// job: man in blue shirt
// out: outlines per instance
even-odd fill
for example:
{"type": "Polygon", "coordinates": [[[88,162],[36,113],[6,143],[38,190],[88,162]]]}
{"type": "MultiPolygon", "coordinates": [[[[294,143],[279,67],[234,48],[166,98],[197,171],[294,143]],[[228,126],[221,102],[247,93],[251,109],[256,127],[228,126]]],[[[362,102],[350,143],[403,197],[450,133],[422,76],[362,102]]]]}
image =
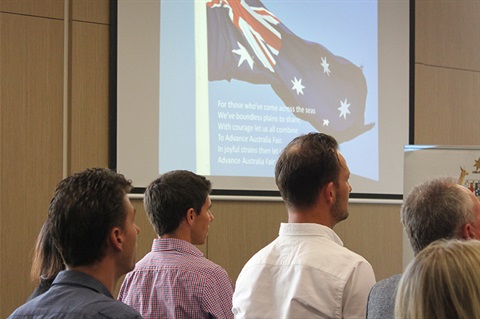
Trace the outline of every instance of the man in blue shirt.
{"type": "Polygon", "coordinates": [[[114,299],[112,295],[119,277],[134,269],[137,237],[139,229],[135,222],[135,210],[127,196],[132,187],[130,182],[121,175],[106,169],[89,169],[68,177],[59,183],[49,207],[48,217],[50,230],[54,243],[66,265],[66,269],[57,275],[50,290],[26,303],[13,312],[8,318],[14,319],[27,318],[31,319],[66,318],[84,319],[91,318],[141,318],[140,314],[132,308],[114,299]]]}

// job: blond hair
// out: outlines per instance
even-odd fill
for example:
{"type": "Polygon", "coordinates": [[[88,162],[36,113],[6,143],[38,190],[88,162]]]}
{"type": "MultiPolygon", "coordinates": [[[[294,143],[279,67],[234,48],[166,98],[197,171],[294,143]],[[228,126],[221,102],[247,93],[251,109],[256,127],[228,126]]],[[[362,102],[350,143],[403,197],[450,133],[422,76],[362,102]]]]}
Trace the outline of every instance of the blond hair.
{"type": "Polygon", "coordinates": [[[475,240],[463,241],[455,239],[436,241],[421,251],[409,264],[400,281],[396,297],[395,318],[415,319],[430,318],[442,319],[469,318],[477,318],[480,314],[480,241],[475,240]]]}

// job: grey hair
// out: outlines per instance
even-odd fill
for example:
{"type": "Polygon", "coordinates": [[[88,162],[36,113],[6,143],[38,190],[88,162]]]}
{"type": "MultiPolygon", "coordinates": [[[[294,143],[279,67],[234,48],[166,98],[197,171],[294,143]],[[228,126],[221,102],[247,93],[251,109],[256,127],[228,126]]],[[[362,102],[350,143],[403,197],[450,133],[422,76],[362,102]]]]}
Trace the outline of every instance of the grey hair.
{"type": "Polygon", "coordinates": [[[450,177],[439,177],[427,181],[413,188],[405,199],[401,209],[401,220],[409,239],[414,252],[416,254],[432,242],[439,239],[445,239],[460,238],[462,227],[467,223],[472,221],[474,217],[473,205],[467,193],[464,192],[458,187],[455,179],[450,177]]]}

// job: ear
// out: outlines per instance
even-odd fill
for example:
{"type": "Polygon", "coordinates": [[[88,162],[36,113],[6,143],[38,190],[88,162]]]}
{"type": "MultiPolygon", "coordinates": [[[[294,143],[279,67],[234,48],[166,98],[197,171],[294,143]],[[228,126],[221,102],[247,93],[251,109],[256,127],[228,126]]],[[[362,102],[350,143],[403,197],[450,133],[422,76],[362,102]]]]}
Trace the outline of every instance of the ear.
{"type": "Polygon", "coordinates": [[[123,231],[118,227],[114,227],[111,231],[110,234],[109,239],[113,249],[120,251],[123,249],[124,239],[123,235],[123,231]]]}
{"type": "Polygon", "coordinates": [[[187,211],[185,219],[188,225],[192,225],[194,223],[196,216],[195,210],[193,208],[189,208],[187,211]]]}
{"type": "Polygon", "coordinates": [[[468,223],[464,225],[462,231],[462,238],[467,240],[468,239],[477,239],[478,237],[475,231],[473,226],[469,223],[468,223]]]}
{"type": "Polygon", "coordinates": [[[333,182],[329,182],[323,189],[322,192],[325,199],[327,203],[333,203],[335,202],[336,194],[336,189],[333,182]]]}

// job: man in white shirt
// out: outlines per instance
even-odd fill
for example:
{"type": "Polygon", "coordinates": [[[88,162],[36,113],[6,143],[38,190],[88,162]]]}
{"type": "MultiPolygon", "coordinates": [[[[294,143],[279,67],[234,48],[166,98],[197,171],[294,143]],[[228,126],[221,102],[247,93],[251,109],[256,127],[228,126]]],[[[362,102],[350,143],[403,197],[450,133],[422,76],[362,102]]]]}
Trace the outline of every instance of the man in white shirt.
{"type": "Polygon", "coordinates": [[[278,159],[275,170],[275,179],[288,211],[288,223],[281,224],[278,238],[261,250],[249,260],[242,270],[237,280],[233,300],[233,312],[237,318],[365,318],[368,293],[376,281],[371,265],[361,256],[345,248],[341,240],[332,228],[339,222],[348,217],[348,200],[351,187],[348,180],[350,173],[344,158],[338,150],[338,144],[334,138],[322,133],[311,133],[296,138],[287,145],[278,159]]]}

